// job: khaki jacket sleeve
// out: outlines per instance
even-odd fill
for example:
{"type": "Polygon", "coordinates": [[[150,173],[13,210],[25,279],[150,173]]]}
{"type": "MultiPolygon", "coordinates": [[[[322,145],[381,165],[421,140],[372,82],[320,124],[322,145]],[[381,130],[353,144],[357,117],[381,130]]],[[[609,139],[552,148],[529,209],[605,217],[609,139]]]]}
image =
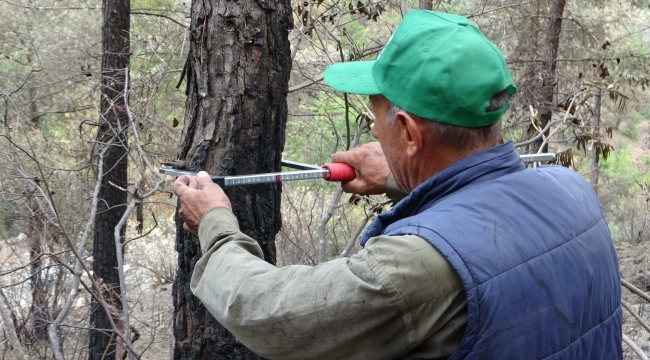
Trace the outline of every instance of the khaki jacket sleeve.
{"type": "Polygon", "coordinates": [[[385,192],[387,197],[394,202],[398,202],[405,198],[409,193],[403,191],[398,188],[392,173],[389,173],[386,186],[385,192]]]}
{"type": "Polygon", "coordinates": [[[415,236],[374,238],[369,241],[364,250],[349,258],[339,258],[314,267],[294,265],[278,268],[263,261],[261,249],[254,240],[240,232],[234,215],[227,208],[215,208],[205,215],[200,225],[199,234],[203,256],[197,263],[191,281],[191,289],[215,317],[245,345],[253,351],[270,359],[328,359],[343,358],[366,359],[396,359],[422,348],[422,343],[440,333],[446,334],[423,351],[436,353],[453,351],[463,333],[457,329],[450,332],[442,329],[460,312],[463,305],[464,292],[455,273],[445,260],[431,263],[422,260],[432,256],[440,260],[441,256],[430,244],[415,236]]]}

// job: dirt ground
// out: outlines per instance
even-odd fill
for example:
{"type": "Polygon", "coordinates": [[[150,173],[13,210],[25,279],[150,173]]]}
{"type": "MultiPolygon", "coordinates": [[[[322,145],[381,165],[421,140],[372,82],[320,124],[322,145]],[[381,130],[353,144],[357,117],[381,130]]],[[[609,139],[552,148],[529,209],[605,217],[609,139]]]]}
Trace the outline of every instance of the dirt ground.
{"type": "Polygon", "coordinates": [[[144,290],[133,308],[131,312],[133,327],[139,331],[141,337],[134,344],[134,348],[138,351],[143,353],[142,359],[158,359],[163,360],[172,358],[173,342],[172,329],[173,309],[171,293],[171,284],[167,284],[153,289],[144,290]]]}
{"type": "MultiPolygon", "coordinates": [[[[625,245],[617,248],[621,277],[646,293],[650,290],[650,261],[649,257],[650,243],[646,242],[634,245],[625,245]]],[[[637,320],[633,318],[624,308],[623,313],[624,317],[623,332],[633,341],[648,355],[650,348],[650,333],[643,328],[637,320]]],[[[622,299],[631,305],[630,306],[646,323],[650,323],[650,304],[634,293],[623,287],[622,292],[622,299]]],[[[636,359],[640,358],[625,344],[623,345],[624,359],[636,359]]]]}

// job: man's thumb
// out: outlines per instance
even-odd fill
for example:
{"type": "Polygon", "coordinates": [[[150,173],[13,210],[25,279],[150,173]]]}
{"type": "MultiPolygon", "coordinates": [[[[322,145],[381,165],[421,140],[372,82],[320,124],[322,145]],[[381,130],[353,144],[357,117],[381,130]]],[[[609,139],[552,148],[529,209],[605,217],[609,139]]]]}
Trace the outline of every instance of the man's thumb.
{"type": "Polygon", "coordinates": [[[208,173],[204,171],[199,171],[196,176],[198,185],[198,188],[201,189],[207,185],[213,183],[211,178],[209,174],[208,173]]]}

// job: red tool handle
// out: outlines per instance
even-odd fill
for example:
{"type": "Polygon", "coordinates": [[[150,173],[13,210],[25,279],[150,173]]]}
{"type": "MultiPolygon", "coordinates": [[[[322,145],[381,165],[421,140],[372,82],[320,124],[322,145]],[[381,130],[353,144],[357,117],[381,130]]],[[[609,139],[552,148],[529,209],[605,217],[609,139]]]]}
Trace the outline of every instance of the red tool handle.
{"type": "Polygon", "coordinates": [[[356,178],[356,169],[345,163],[330,163],[322,166],[325,169],[329,170],[330,174],[325,180],[332,182],[346,182],[352,180],[356,178]]]}

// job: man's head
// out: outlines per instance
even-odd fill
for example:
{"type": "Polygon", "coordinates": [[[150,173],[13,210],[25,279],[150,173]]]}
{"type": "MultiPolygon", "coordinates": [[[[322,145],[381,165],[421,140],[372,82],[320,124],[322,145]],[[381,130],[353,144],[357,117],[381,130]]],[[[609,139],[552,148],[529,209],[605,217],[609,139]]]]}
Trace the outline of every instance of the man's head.
{"type": "Polygon", "coordinates": [[[364,95],[382,95],[394,104],[408,112],[422,118],[457,126],[474,128],[495,124],[507,109],[507,105],[493,111],[487,111],[490,100],[495,94],[505,91],[512,96],[516,89],[501,51],[484,36],[477,27],[464,17],[437,12],[411,10],[406,16],[389,40],[377,60],[372,61],[340,63],[328,67],[324,74],[325,81],[332,87],[343,92],[364,95]]]}
{"type": "Polygon", "coordinates": [[[369,95],[377,118],[373,135],[379,139],[400,188],[408,190],[462,157],[496,145],[500,136],[499,120],[510,104],[509,99],[516,89],[504,57],[499,49],[493,44],[465,17],[428,11],[410,11],[391,37],[376,61],[338,63],[326,69],[323,79],[334,89],[353,94],[369,95]]]}

